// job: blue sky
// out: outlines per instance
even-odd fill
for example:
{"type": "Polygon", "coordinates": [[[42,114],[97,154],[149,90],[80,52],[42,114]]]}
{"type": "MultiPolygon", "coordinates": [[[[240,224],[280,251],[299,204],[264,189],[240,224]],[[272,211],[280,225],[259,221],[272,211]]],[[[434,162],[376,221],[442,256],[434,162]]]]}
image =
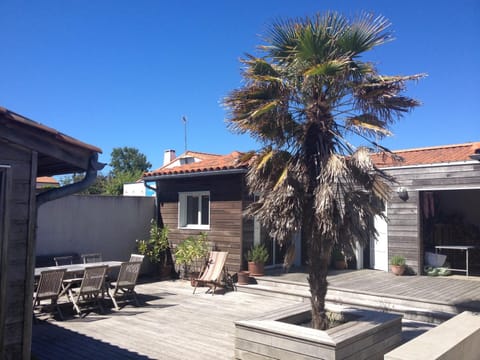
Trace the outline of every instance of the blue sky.
{"type": "Polygon", "coordinates": [[[186,0],[179,2],[147,0],[65,0],[51,1],[1,0],[0,8],[0,105],[102,149],[101,161],[109,163],[112,148],[127,146],[138,148],[156,168],[162,166],[164,149],[175,149],[179,154],[185,150],[182,115],[188,118],[187,142],[189,150],[225,154],[235,150],[244,151],[259,148],[248,136],[231,134],[225,126],[226,113],[220,102],[231,90],[242,85],[239,58],[246,52],[254,53],[256,46],[262,43],[260,36],[271,21],[278,18],[301,17],[331,9],[351,16],[363,10],[387,17],[392,23],[391,29],[397,39],[368,54],[368,58],[376,63],[380,72],[386,74],[403,74],[427,73],[428,77],[417,83],[410,83],[407,94],[421,100],[424,105],[409,114],[393,127],[394,136],[381,141],[383,145],[395,149],[460,143],[480,140],[479,100],[480,96],[480,2],[473,0],[441,1],[330,0],[318,1],[253,0],[231,1],[224,0],[206,1],[186,0]]]}

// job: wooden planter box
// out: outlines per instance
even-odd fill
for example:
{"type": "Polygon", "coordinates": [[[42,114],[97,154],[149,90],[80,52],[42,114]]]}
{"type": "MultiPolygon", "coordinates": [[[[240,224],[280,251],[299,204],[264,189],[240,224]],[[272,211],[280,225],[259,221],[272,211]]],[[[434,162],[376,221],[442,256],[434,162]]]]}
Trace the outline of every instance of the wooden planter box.
{"type": "Polygon", "coordinates": [[[255,319],[235,322],[236,331],[235,348],[235,359],[364,359],[383,359],[383,355],[400,344],[402,339],[401,330],[401,322],[402,316],[387,313],[368,310],[329,306],[329,311],[338,311],[348,315],[352,319],[346,323],[325,331],[317,330],[286,322],[290,320],[302,321],[305,316],[310,314],[310,304],[300,304],[255,319]]]}

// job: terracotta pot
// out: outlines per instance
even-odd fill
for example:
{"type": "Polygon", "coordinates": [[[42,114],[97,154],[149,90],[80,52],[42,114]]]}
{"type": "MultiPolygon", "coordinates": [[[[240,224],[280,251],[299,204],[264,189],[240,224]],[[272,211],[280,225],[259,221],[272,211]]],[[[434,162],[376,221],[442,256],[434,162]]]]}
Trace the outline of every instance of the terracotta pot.
{"type": "Polygon", "coordinates": [[[399,276],[403,275],[403,274],[405,271],[405,265],[391,265],[391,272],[396,275],[399,276]]]}
{"type": "Polygon", "coordinates": [[[247,271],[241,271],[237,273],[238,278],[237,283],[240,285],[248,285],[249,283],[249,277],[250,273],[247,271]]]}
{"type": "Polygon", "coordinates": [[[344,260],[336,260],[335,259],[334,264],[335,269],[342,270],[346,269],[347,267],[346,261],[344,260]]]}
{"type": "Polygon", "coordinates": [[[263,276],[264,274],[264,263],[248,262],[248,269],[249,273],[253,276],[263,276]]]}

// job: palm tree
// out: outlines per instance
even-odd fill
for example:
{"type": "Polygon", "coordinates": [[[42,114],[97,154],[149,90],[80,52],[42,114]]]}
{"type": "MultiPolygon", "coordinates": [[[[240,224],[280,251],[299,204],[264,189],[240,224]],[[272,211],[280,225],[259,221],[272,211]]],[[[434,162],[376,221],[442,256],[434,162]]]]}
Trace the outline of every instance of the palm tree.
{"type": "Polygon", "coordinates": [[[406,81],[419,79],[424,75],[398,76],[379,75],[373,64],[360,60],[361,54],[390,40],[392,36],[386,31],[390,24],[385,18],[364,14],[350,20],[334,11],[301,19],[274,22],[267,32],[264,45],[259,47],[262,56],[247,55],[241,60],[245,67],[242,74],[245,81],[244,86],[231,92],[223,102],[230,112],[226,123],[233,132],[249,134],[262,144],[262,148],[255,156],[247,177],[250,192],[261,194],[258,201],[249,208],[249,214],[256,216],[278,241],[285,242],[296,231],[301,230],[308,252],[308,279],[311,293],[312,327],[325,330],[327,323],[324,306],[327,287],[327,272],[333,245],[348,250],[357,242],[364,244],[376,233],[371,220],[376,215],[382,215],[380,203],[388,197],[391,178],[374,166],[370,158],[371,151],[390,153],[376,142],[389,133],[388,127],[419,103],[415,100],[402,95],[406,81]],[[356,147],[351,143],[355,140],[364,145],[356,147]]]}

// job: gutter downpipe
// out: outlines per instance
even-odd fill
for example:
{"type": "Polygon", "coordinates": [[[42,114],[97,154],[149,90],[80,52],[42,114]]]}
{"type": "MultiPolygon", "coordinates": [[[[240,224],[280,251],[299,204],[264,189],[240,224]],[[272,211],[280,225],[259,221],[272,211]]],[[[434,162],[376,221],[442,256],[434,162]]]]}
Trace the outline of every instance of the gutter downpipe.
{"type": "Polygon", "coordinates": [[[163,219],[161,218],[159,206],[158,201],[158,189],[155,187],[150,186],[147,181],[144,180],[145,187],[155,192],[155,200],[154,204],[155,212],[155,218],[157,225],[161,228],[165,227],[164,226],[163,219]]]}
{"type": "Polygon", "coordinates": [[[98,162],[98,154],[96,153],[90,157],[87,171],[84,179],[78,182],[61,187],[48,190],[37,195],[36,198],[37,208],[47,202],[71,195],[75,193],[79,192],[89,187],[96,180],[97,176],[97,171],[103,169],[106,164],[98,162]]]}

